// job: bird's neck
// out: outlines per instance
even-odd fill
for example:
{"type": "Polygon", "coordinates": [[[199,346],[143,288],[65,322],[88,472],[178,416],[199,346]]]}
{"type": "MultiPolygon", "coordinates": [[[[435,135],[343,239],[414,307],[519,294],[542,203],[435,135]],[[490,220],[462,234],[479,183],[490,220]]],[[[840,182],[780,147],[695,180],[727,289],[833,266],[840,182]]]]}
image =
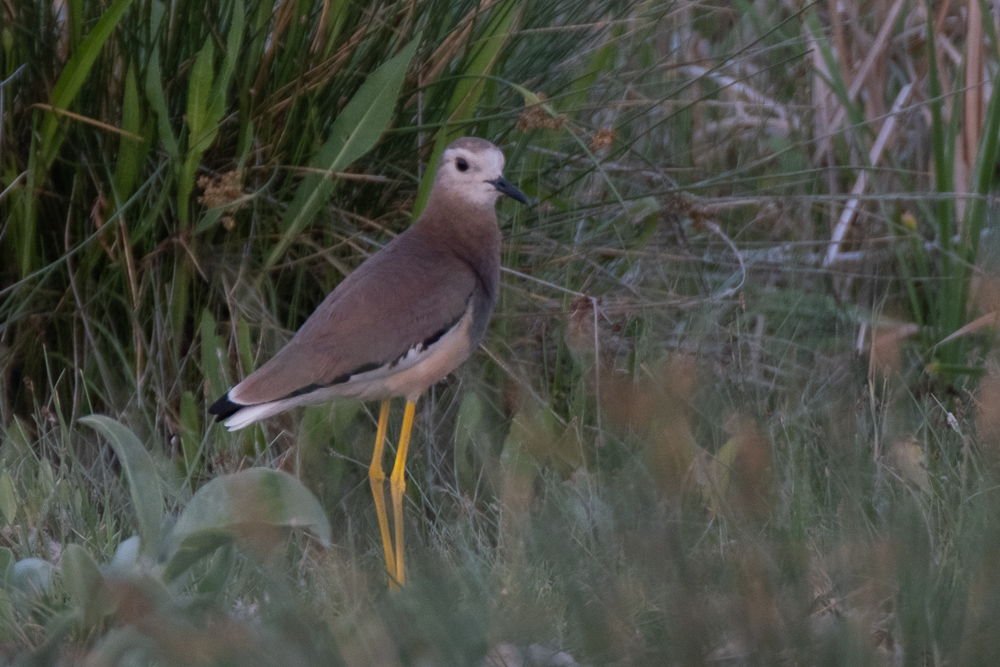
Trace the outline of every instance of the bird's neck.
{"type": "Polygon", "coordinates": [[[499,277],[501,237],[494,206],[484,209],[463,201],[446,198],[436,198],[432,196],[422,214],[414,225],[414,232],[431,236],[435,242],[445,246],[475,269],[486,287],[492,291],[499,277]]]}
{"type": "Polygon", "coordinates": [[[437,196],[433,192],[424,210],[414,225],[444,240],[483,245],[495,238],[499,242],[498,224],[494,204],[484,207],[478,206],[469,201],[447,196],[437,196]]]}

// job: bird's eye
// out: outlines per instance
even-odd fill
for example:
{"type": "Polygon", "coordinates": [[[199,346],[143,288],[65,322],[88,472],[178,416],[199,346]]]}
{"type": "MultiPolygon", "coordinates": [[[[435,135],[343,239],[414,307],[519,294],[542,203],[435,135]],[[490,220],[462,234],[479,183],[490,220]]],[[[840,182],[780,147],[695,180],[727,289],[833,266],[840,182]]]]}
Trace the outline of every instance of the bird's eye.
{"type": "Polygon", "coordinates": [[[469,168],[469,164],[465,158],[461,157],[457,158],[455,163],[457,169],[461,172],[466,172],[469,168]]]}

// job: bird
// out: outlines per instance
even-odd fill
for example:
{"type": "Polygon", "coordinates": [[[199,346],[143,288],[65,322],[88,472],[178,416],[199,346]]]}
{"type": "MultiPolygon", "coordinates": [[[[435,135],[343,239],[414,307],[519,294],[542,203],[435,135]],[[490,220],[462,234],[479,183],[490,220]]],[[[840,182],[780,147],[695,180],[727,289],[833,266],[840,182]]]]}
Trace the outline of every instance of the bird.
{"type": "Polygon", "coordinates": [[[208,410],[232,432],[295,407],[344,398],[382,401],[369,475],[391,590],[405,585],[402,512],[406,461],[416,402],[434,384],[443,379],[469,357],[485,336],[499,293],[501,236],[494,206],[502,195],[526,205],[529,199],[503,176],[504,153],[488,140],[468,136],[452,142],[442,151],[426,206],[415,222],[365,261],[337,285],[287,343],[275,355],[216,401],[208,410]],[[383,449],[392,397],[405,398],[404,417],[390,479],[395,537],[391,539],[385,507],[383,449]]]}

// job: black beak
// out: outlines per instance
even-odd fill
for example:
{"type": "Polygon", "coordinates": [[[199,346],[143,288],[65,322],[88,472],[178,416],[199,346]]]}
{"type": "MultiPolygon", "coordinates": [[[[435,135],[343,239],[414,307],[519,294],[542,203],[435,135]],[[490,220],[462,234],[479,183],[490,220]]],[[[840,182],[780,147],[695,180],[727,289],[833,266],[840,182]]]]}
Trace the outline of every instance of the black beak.
{"type": "Polygon", "coordinates": [[[528,198],[517,188],[505,179],[501,177],[494,180],[485,181],[495,187],[497,191],[523,204],[528,204],[529,202],[528,198]]]}

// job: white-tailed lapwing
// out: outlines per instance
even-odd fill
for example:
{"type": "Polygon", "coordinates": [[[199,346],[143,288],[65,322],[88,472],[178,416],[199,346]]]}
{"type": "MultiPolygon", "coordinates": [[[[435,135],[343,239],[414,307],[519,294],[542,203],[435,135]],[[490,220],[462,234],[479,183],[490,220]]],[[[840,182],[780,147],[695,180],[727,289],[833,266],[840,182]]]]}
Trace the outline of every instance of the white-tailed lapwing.
{"type": "Polygon", "coordinates": [[[469,137],[455,140],[442,153],[426,208],[416,222],[358,267],[332,291],[286,345],[276,355],[214,403],[209,410],[232,431],[291,408],[341,397],[382,401],[375,445],[369,475],[378,516],[387,569],[393,586],[405,583],[402,512],[407,452],[417,398],[433,384],[444,378],[470,355],[485,335],[496,300],[499,284],[501,239],[494,208],[501,194],[527,204],[525,195],[502,177],[505,156],[491,142],[469,137]],[[391,397],[407,399],[391,482],[395,534],[393,553],[384,500],[383,449],[391,397]]]}

